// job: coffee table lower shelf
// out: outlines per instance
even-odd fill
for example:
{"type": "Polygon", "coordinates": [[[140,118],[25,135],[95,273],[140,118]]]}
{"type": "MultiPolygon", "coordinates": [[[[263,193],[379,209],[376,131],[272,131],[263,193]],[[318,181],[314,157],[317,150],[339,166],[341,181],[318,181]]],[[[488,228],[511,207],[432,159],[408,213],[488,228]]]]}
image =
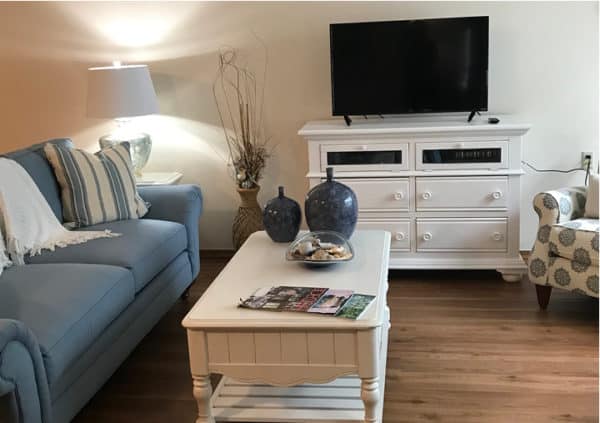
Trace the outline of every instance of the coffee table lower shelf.
{"type": "Polygon", "coordinates": [[[289,423],[316,422],[339,423],[364,422],[364,405],[360,398],[360,379],[356,376],[341,377],[329,383],[323,384],[306,384],[289,387],[279,387],[267,385],[245,383],[223,376],[212,397],[212,414],[217,422],[268,422],[289,423]]]}

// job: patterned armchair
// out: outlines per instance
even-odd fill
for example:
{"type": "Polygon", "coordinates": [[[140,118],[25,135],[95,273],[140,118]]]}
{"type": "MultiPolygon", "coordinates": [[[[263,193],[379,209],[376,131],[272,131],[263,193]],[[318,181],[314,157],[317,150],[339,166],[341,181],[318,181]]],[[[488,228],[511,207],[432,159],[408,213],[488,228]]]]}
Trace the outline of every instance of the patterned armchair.
{"type": "Polygon", "coordinates": [[[547,309],[552,287],[573,291],[598,298],[599,288],[599,263],[598,259],[599,227],[599,219],[583,218],[586,199],[586,187],[574,187],[544,192],[536,195],[533,202],[533,207],[539,217],[539,224],[536,240],[529,259],[528,271],[530,281],[536,284],[538,302],[541,309],[547,309]]]}

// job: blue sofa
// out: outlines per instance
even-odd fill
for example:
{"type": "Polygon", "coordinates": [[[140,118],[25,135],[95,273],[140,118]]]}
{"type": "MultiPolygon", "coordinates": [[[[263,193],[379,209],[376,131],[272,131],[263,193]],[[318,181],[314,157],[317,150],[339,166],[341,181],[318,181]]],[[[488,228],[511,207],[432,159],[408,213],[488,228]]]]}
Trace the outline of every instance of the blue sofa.
{"type": "MultiPolygon", "coordinates": [[[[115,238],[100,239],[31,257],[26,266],[11,266],[0,275],[0,423],[61,423],[70,421],[108,379],[133,349],[191,284],[199,272],[198,222],[202,207],[201,190],[194,185],[139,188],[140,195],[151,204],[149,212],[143,219],[113,222],[82,229],[96,230],[108,228],[123,235],[115,238]]],[[[33,178],[58,218],[62,221],[60,191],[52,169],[43,153],[43,143],[5,155],[21,164],[33,178]]],[[[48,141],[71,147],[68,138],[48,141]]]]}

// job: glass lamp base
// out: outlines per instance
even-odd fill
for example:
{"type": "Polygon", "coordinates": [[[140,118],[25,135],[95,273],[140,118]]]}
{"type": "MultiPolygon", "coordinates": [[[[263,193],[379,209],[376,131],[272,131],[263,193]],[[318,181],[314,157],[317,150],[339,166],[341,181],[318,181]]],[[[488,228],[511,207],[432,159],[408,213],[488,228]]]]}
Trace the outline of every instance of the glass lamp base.
{"type": "Polygon", "coordinates": [[[99,142],[100,147],[104,148],[120,144],[126,142],[129,144],[133,168],[137,176],[141,176],[143,167],[147,164],[151,151],[152,145],[152,141],[149,135],[145,133],[139,133],[123,135],[124,134],[115,133],[117,134],[110,134],[100,137],[99,142]]]}

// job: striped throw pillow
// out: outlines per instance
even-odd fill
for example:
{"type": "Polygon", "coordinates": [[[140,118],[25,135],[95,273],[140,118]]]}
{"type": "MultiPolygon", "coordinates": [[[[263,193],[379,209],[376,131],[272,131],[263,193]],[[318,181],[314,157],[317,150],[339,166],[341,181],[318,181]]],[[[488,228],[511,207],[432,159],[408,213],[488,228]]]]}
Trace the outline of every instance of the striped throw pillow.
{"type": "Polygon", "coordinates": [[[77,149],[63,147],[49,143],[44,146],[45,155],[53,167],[57,179],[61,188],[61,195],[63,207],[63,219],[69,227],[83,227],[117,220],[136,219],[145,215],[148,210],[147,204],[142,200],[137,191],[129,150],[129,145],[125,143],[104,149],[94,154],[77,149]]]}

